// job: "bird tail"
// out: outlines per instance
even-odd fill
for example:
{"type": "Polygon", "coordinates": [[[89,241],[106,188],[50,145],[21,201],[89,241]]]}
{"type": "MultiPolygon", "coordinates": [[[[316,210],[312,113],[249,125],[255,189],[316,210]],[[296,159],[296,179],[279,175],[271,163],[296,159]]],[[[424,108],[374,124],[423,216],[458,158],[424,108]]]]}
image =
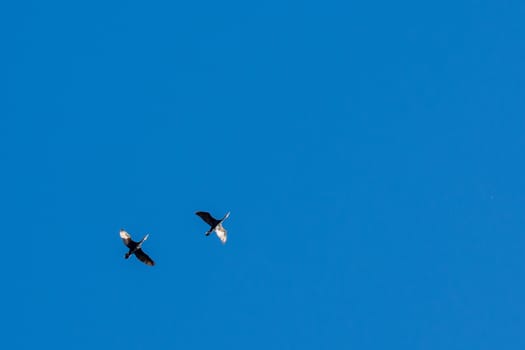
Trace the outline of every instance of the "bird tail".
{"type": "Polygon", "coordinates": [[[126,258],[124,259],[128,259],[129,258],[131,254],[128,252],[127,252],[124,257],[126,258]]]}

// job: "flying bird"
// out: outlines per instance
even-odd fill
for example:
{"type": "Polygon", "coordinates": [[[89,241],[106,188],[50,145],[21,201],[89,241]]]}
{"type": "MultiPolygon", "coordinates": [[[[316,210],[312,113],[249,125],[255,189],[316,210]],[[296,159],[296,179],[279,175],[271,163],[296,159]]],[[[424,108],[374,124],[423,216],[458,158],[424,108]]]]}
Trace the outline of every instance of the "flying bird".
{"type": "Polygon", "coordinates": [[[207,237],[211,232],[215,232],[223,244],[225,244],[227,239],[227,230],[222,226],[222,222],[229,217],[230,213],[229,211],[222,219],[218,220],[212,217],[210,213],[206,212],[198,211],[195,214],[197,215],[211,227],[205,234],[207,237]]]}
{"type": "Polygon", "coordinates": [[[143,242],[149,238],[149,234],[145,235],[143,239],[138,242],[132,241],[130,234],[123,229],[120,229],[120,236],[126,246],[130,250],[124,255],[125,259],[127,259],[133,254],[141,261],[147,265],[151,266],[155,265],[154,261],[141,249],[143,242]]]}

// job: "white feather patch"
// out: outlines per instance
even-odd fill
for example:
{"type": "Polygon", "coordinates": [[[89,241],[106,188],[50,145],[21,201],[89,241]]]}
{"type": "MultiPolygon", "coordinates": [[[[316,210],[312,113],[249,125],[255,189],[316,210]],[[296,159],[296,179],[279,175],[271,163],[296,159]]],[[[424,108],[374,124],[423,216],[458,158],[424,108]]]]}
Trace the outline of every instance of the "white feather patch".
{"type": "Polygon", "coordinates": [[[123,239],[131,239],[131,237],[125,230],[121,229],[120,232],[120,237],[123,239]]]}
{"type": "Polygon", "coordinates": [[[223,244],[226,243],[227,239],[227,230],[220,224],[215,228],[215,232],[223,244]]]}

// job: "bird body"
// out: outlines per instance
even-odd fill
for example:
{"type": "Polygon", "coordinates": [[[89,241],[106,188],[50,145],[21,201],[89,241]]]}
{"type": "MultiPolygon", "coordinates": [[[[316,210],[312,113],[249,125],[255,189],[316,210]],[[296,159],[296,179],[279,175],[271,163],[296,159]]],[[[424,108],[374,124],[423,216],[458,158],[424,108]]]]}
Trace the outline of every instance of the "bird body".
{"type": "Polygon", "coordinates": [[[132,240],[130,234],[123,229],[120,229],[120,236],[126,246],[130,250],[124,255],[125,259],[127,259],[133,254],[141,261],[147,265],[151,266],[155,265],[154,261],[142,250],[142,244],[149,238],[149,234],[145,235],[143,239],[138,242],[132,240]]]}
{"type": "Polygon", "coordinates": [[[207,236],[211,234],[211,232],[215,232],[216,234],[223,244],[225,244],[227,240],[227,230],[222,226],[222,222],[229,217],[230,213],[229,211],[223,218],[219,220],[214,218],[209,212],[197,211],[195,214],[198,216],[210,226],[210,229],[204,234],[207,236]]]}

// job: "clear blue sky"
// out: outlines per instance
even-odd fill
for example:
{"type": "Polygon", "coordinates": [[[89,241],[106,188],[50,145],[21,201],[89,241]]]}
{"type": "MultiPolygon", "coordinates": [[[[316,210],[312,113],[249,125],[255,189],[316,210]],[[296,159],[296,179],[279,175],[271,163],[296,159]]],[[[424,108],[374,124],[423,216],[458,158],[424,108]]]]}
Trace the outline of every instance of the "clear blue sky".
{"type": "Polygon", "coordinates": [[[419,1],[200,1],[181,2],[97,1],[13,1],[0,5],[0,140],[1,232],[3,239],[1,309],[2,348],[9,349],[302,349],[447,349],[525,349],[525,40],[524,1],[441,1],[430,4],[419,1]],[[126,250],[118,235],[122,226],[136,238],[151,234],[143,249],[158,263],[154,268],[123,257],[126,250]],[[220,216],[230,210],[228,243],[222,246],[216,236],[205,237],[206,225],[193,213],[203,209],[220,216]]]}

